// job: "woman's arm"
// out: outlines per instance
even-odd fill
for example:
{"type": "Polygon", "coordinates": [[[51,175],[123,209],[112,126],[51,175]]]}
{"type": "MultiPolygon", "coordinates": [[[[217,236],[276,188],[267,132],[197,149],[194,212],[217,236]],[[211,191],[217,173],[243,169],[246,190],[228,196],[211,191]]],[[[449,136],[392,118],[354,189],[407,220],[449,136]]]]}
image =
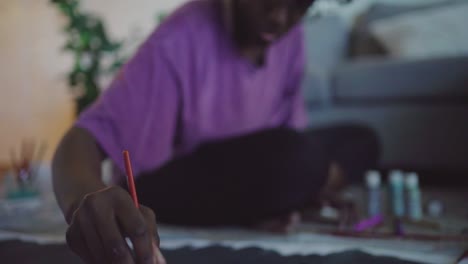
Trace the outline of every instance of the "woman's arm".
{"type": "Polygon", "coordinates": [[[78,205],[77,203],[87,194],[97,191],[106,187],[101,177],[101,164],[105,157],[104,153],[99,147],[92,136],[86,130],[76,127],[72,127],[62,140],[55,154],[53,161],[53,183],[54,189],[58,203],[68,222],[70,221],[71,215],[78,205]]]}

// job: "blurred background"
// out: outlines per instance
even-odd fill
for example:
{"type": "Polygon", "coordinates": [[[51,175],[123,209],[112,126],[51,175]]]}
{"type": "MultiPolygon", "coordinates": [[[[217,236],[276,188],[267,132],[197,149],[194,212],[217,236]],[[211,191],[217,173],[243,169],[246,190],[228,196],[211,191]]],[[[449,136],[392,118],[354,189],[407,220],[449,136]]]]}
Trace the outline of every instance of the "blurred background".
{"type": "Polygon", "coordinates": [[[376,130],[383,145],[381,168],[401,168],[425,171],[427,181],[434,180],[440,183],[466,182],[468,146],[468,124],[464,121],[468,115],[468,67],[468,31],[464,28],[468,21],[468,17],[463,13],[467,11],[467,1],[369,1],[367,5],[358,5],[366,1],[358,1],[344,10],[340,11],[341,15],[307,19],[309,72],[306,77],[305,86],[310,114],[311,126],[321,126],[326,123],[343,122],[353,120],[368,125],[376,130]]]}
{"type": "MultiPolygon", "coordinates": [[[[45,158],[49,160],[58,141],[65,131],[72,123],[76,115],[76,106],[74,100],[75,92],[68,86],[67,77],[74,69],[75,58],[73,52],[67,52],[62,49],[69,40],[69,35],[63,30],[69,22],[69,17],[63,14],[57,5],[47,0],[36,1],[32,0],[1,0],[0,6],[0,86],[2,90],[0,112],[1,135],[0,144],[0,164],[10,163],[10,149],[17,147],[26,138],[32,138],[47,141],[49,146],[45,158]]],[[[80,8],[84,13],[91,14],[105,23],[109,37],[119,42],[125,42],[121,52],[130,56],[134,50],[154,28],[159,20],[159,16],[172,10],[185,1],[182,0],[140,0],[134,3],[127,1],[112,1],[108,0],[92,1],[80,1],[80,8]]]]}
{"type": "MultiPolygon", "coordinates": [[[[383,174],[395,169],[419,173],[421,185],[430,187],[422,193],[424,208],[433,206],[435,219],[444,214],[449,217],[436,233],[465,234],[468,213],[463,205],[468,199],[468,18],[468,0],[356,0],[344,6],[335,2],[324,0],[316,2],[304,19],[307,53],[307,71],[303,82],[310,127],[317,128],[334,124],[356,123],[374,128],[382,144],[382,155],[378,167],[383,174]],[[444,185],[457,190],[435,188],[444,185]]],[[[12,157],[28,151],[40,175],[39,191],[47,194],[46,200],[51,207],[43,210],[32,220],[24,217],[19,221],[17,215],[27,215],[40,206],[33,201],[11,205],[0,202],[0,227],[25,233],[49,232],[52,227],[60,227],[49,235],[33,236],[32,241],[63,242],[64,222],[53,200],[50,183],[50,161],[59,140],[81,111],[94,101],[107,86],[118,69],[165,16],[188,0],[82,0],[74,4],[50,0],[0,0],[0,179],[11,169],[12,157]]],[[[459,253],[461,246],[460,241],[455,241],[459,251],[454,251],[454,244],[435,243],[430,246],[411,244],[419,253],[401,251],[409,244],[382,243],[382,248],[394,248],[393,255],[419,260],[435,248],[444,251],[425,256],[430,263],[446,263],[459,253]]],[[[163,229],[161,236],[167,240],[188,236],[186,231],[163,229]]],[[[0,240],[25,237],[16,233],[0,232],[0,240]]],[[[354,244],[338,240],[329,242],[348,248],[354,244]]],[[[5,181],[0,186],[2,200],[9,182],[5,181]]],[[[374,241],[361,242],[367,250],[375,245],[374,241]]],[[[323,240],[306,239],[310,242],[321,244],[323,240]]]]}
{"type": "MultiPolygon", "coordinates": [[[[410,168],[448,177],[458,182],[468,169],[468,105],[468,72],[468,38],[465,26],[468,21],[465,15],[468,7],[465,0],[357,0],[350,4],[339,7],[326,1],[317,2],[304,21],[307,33],[308,69],[304,82],[311,127],[332,123],[356,121],[370,126],[376,130],[383,144],[382,168],[410,168]]],[[[52,1],[2,0],[0,4],[0,85],[2,89],[0,119],[1,128],[0,149],[0,167],[9,166],[11,148],[18,148],[24,138],[47,142],[48,147],[44,159],[49,160],[61,136],[70,125],[80,110],[95,99],[99,90],[106,87],[119,65],[128,58],[165,15],[184,2],[184,0],[141,0],[137,2],[101,0],[97,1],[80,0],[80,12],[86,16],[83,22],[89,30],[96,21],[102,22],[108,47],[95,47],[99,55],[93,56],[79,51],[80,39],[64,29],[72,20],[60,6],[52,1]],[[101,64],[98,70],[93,69],[93,63],[101,64]]],[[[88,37],[104,40],[99,30],[95,28],[88,37]]],[[[80,30],[77,24],[73,30],[80,30]]]]}

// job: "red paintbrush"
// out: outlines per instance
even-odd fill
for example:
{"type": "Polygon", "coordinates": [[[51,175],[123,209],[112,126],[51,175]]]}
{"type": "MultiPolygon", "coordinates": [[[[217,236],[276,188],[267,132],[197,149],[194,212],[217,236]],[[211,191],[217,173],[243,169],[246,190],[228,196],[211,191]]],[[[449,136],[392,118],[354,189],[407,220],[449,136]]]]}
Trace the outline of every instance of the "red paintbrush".
{"type": "Polygon", "coordinates": [[[139,208],[139,204],[137,196],[133,173],[129,152],[127,150],[123,151],[123,155],[125,166],[127,177],[127,183],[129,190],[131,196],[136,207],[139,208]]]}

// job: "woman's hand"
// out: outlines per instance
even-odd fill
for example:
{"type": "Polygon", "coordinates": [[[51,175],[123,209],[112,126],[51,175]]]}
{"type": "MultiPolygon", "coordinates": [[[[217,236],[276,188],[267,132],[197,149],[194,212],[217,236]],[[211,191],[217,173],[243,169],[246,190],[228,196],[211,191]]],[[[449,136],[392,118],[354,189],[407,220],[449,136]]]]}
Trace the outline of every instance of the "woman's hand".
{"type": "Polygon", "coordinates": [[[137,264],[164,264],[166,263],[159,249],[159,240],[157,229],[155,216],[152,210],[142,205],[139,209],[135,207],[129,194],[123,189],[116,187],[109,187],[99,191],[87,194],[81,200],[71,216],[70,225],[66,234],[66,239],[69,247],[87,263],[94,264],[114,263],[137,264]],[[129,238],[133,245],[133,254],[126,242],[125,238],[129,238]]]}

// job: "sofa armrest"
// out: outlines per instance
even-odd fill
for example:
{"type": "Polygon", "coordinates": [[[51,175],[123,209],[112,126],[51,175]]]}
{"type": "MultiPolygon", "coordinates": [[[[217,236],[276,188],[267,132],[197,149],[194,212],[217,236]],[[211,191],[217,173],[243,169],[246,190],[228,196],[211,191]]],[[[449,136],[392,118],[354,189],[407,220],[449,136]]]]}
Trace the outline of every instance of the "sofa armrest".
{"type": "Polygon", "coordinates": [[[306,17],[304,21],[305,40],[306,50],[306,70],[304,78],[304,83],[306,100],[308,104],[317,104],[321,105],[326,104],[329,100],[330,81],[331,75],[337,65],[341,64],[346,58],[347,46],[349,34],[349,30],[343,19],[337,16],[331,15],[316,18],[314,17],[306,17]]]}

